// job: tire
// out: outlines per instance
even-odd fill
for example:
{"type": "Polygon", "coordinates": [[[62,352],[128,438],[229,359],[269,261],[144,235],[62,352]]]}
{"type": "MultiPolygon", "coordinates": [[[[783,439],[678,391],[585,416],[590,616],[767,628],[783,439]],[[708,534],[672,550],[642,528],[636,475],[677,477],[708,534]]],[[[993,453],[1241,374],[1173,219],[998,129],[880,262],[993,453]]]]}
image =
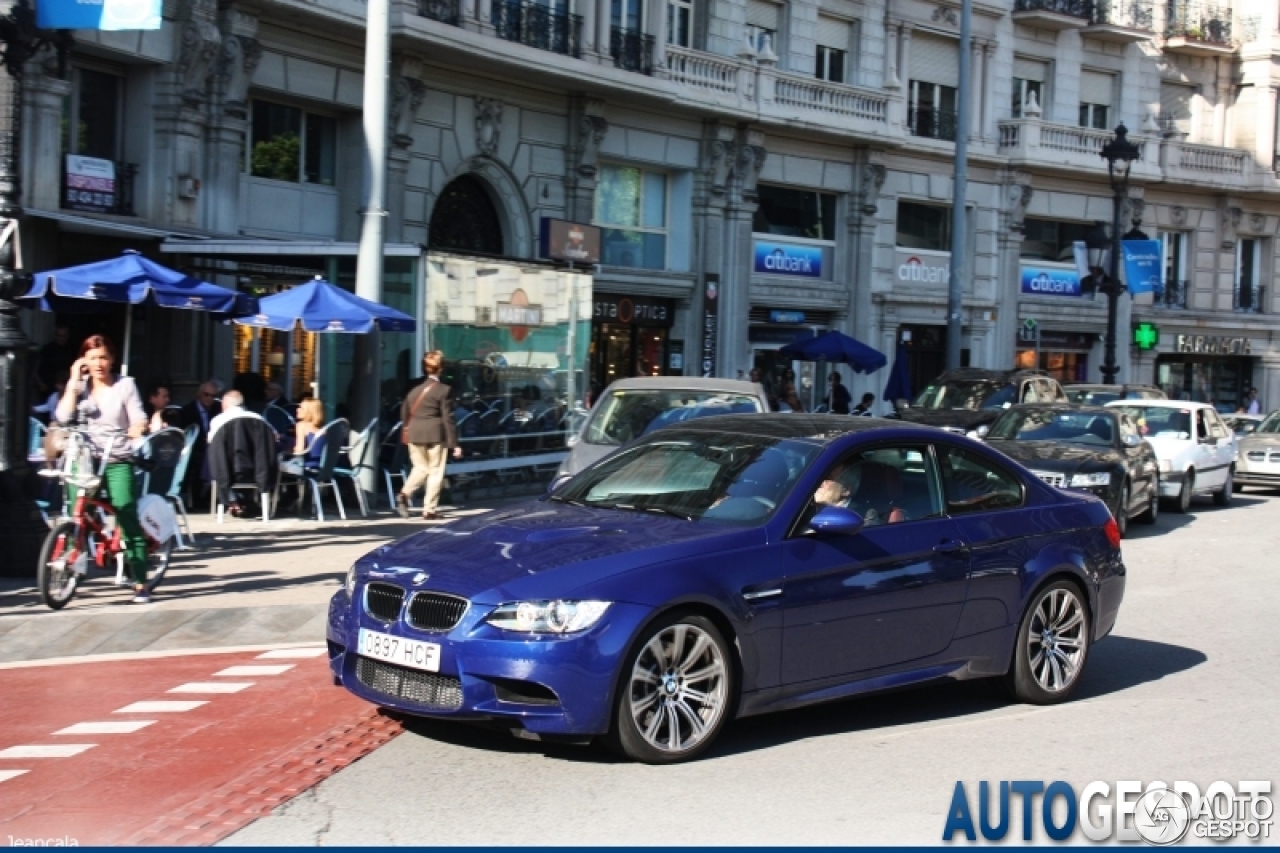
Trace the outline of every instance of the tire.
{"type": "Polygon", "coordinates": [[[1020,622],[1015,642],[1012,664],[1006,678],[1006,686],[1016,700],[1030,704],[1045,705],[1066,701],[1077,689],[1090,652],[1091,621],[1085,598],[1079,587],[1069,581],[1061,580],[1050,584],[1034,594],[1020,622]]]}
{"type": "Polygon", "coordinates": [[[153,552],[149,554],[150,570],[146,587],[148,591],[154,591],[163,580],[171,563],[175,537],[170,537],[153,552]]]}
{"type": "Polygon", "coordinates": [[[79,580],[73,567],[76,560],[87,555],[81,552],[80,532],[79,525],[72,521],[63,521],[56,524],[46,536],[41,548],[37,570],[37,583],[43,602],[52,609],[57,610],[65,606],[74,595],[79,580]]]}
{"type": "Polygon", "coordinates": [[[1116,510],[1112,512],[1122,539],[1127,535],[1129,519],[1128,515],[1130,499],[1130,485],[1126,482],[1122,487],[1116,510]]]}
{"type": "Polygon", "coordinates": [[[1156,523],[1158,519],[1160,510],[1159,485],[1159,478],[1153,478],[1150,488],[1151,492],[1147,509],[1135,519],[1142,524],[1151,525],[1156,523]]]}
{"type": "Polygon", "coordinates": [[[726,725],[736,707],[737,669],[732,650],[714,624],[702,615],[675,612],[654,622],[644,630],[623,662],[616,694],[609,746],[629,759],[650,764],[668,764],[691,760],[706,750],[726,725]]]}
{"type": "Polygon", "coordinates": [[[1190,511],[1191,500],[1194,487],[1194,472],[1188,471],[1184,478],[1181,489],[1178,495],[1171,506],[1172,511],[1179,513],[1186,513],[1190,511]]]}
{"type": "Polygon", "coordinates": [[[1216,506],[1223,507],[1229,507],[1233,500],[1234,490],[1234,466],[1230,466],[1222,488],[1213,494],[1213,499],[1216,506]]]}

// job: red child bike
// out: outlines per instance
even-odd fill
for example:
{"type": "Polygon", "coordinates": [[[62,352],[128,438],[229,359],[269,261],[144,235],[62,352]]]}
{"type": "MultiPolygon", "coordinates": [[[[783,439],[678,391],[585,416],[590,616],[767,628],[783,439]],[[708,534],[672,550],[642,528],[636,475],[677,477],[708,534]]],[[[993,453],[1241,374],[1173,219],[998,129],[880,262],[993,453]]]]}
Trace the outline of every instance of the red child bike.
{"type": "MultiPolygon", "coordinates": [[[[115,513],[105,494],[103,481],[111,443],[125,438],[113,438],[101,455],[101,461],[95,466],[93,440],[85,428],[66,427],[59,467],[49,474],[65,482],[67,494],[66,512],[55,521],[42,546],[37,573],[38,586],[44,603],[55,610],[65,606],[91,572],[114,571],[117,585],[128,585],[123,538],[115,513]]],[[[173,510],[162,500],[139,502],[139,514],[146,536],[150,564],[147,588],[150,592],[162,581],[171,562],[177,527],[173,510]]]]}

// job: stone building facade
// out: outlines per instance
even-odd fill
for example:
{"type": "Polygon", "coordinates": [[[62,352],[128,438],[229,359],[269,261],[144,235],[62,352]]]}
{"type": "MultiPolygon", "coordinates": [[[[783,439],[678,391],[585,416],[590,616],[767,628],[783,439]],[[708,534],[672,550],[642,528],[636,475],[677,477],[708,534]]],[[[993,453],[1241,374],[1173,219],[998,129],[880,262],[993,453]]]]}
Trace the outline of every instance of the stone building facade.
{"type": "MultiPolygon", "coordinates": [[[[393,1],[388,241],[407,257],[417,247],[519,259],[536,259],[542,217],[598,224],[604,231],[604,259],[593,275],[592,379],[658,372],[734,376],[755,366],[781,371],[776,349],[805,332],[836,328],[909,362],[916,387],[943,366],[958,57],[959,3],[946,0],[399,0],[393,1]]],[[[963,345],[968,364],[997,367],[1038,364],[1065,381],[1099,381],[1106,301],[1081,295],[1069,249],[1095,221],[1112,221],[1112,191],[1099,149],[1122,121],[1141,150],[1123,212],[1125,224],[1162,241],[1167,281],[1162,293],[1121,299],[1120,381],[1161,383],[1167,391],[1234,406],[1253,384],[1267,403],[1280,402],[1280,344],[1274,339],[1280,190],[1275,171],[1280,9],[1274,0],[1228,6],[1038,0],[974,0],[963,345]],[[1151,350],[1122,345],[1140,321],[1160,331],[1151,350]],[[1042,329],[1038,355],[1018,340],[1026,319],[1042,329]]],[[[361,200],[364,5],[356,0],[170,0],[162,31],[147,33],[79,33],[68,80],[43,61],[27,76],[24,158],[27,266],[37,269],[96,259],[130,245],[224,283],[286,279],[316,267],[337,279],[349,274],[361,200]],[[114,161],[120,193],[112,210],[77,210],[66,202],[67,154],[114,161]]],[[[142,324],[143,351],[168,365],[179,383],[227,370],[232,333],[196,315],[142,324]]],[[[426,275],[406,273],[410,309],[426,310],[426,275]]],[[[844,377],[855,393],[883,390],[884,373],[844,377]]],[[[809,389],[824,387],[811,366],[794,365],[809,389]]],[[[49,321],[31,316],[38,337],[49,321]]]]}

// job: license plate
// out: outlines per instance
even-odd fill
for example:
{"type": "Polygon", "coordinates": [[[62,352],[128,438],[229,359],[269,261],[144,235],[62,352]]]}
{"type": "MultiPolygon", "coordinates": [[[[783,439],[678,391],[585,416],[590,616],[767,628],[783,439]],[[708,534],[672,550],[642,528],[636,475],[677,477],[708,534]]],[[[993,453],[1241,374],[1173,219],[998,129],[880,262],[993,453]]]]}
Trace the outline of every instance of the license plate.
{"type": "Polygon", "coordinates": [[[439,672],[441,647],[437,644],[403,638],[361,628],[359,632],[358,643],[358,651],[361,655],[398,665],[425,671],[439,672]]]}

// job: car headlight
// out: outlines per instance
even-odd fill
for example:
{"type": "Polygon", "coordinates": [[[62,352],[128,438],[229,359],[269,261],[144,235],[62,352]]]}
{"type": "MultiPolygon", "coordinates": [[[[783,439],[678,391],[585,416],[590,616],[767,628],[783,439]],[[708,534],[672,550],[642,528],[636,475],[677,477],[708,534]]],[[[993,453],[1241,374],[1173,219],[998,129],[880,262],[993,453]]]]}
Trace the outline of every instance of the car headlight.
{"type": "Polygon", "coordinates": [[[1072,487],[1087,487],[1106,486],[1110,484],[1111,476],[1110,472],[1096,472],[1092,473],[1078,473],[1073,475],[1069,485],[1072,487]]]}
{"type": "Polygon", "coordinates": [[[1158,460],[1159,470],[1162,473],[1167,473],[1171,471],[1171,465],[1170,461],[1165,459],[1158,460]]]}
{"type": "Polygon", "coordinates": [[[353,564],[348,571],[345,580],[345,588],[349,596],[353,595],[356,582],[356,566],[353,564]]]}
{"type": "Polygon", "coordinates": [[[542,600],[505,603],[497,607],[486,619],[488,623],[502,630],[535,633],[567,634],[586,630],[596,624],[609,608],[611,602],[599,601],[542,600]]]}

